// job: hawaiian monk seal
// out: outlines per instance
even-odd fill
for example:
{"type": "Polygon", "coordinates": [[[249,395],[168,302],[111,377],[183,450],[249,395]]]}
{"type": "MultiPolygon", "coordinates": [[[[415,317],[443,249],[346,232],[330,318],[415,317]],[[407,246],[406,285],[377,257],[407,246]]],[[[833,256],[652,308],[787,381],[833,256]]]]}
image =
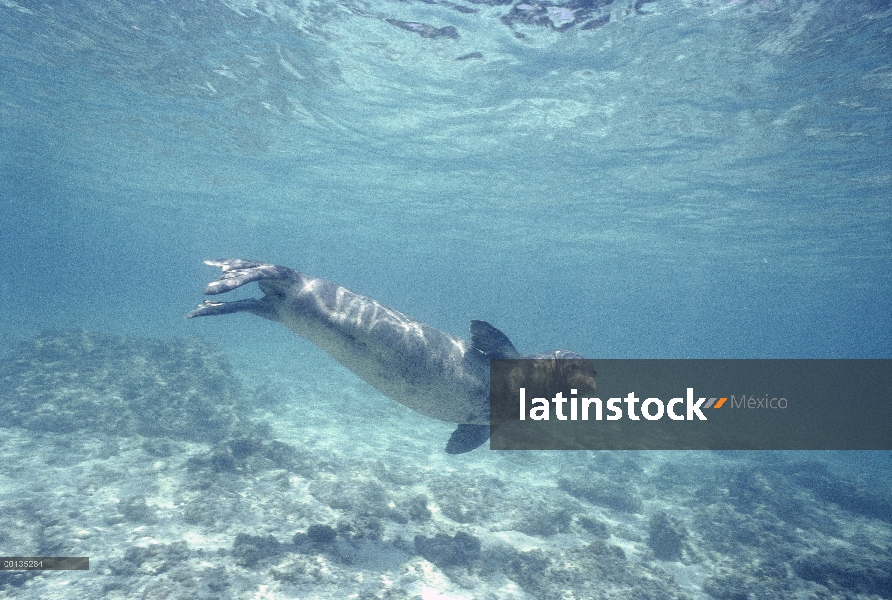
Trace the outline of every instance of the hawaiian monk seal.
{"type": "MultiPolygon", "coordinates": [[[[279,323],[310,341],[383,394],[423,415],[458,424],[446,447],[448,454],[468,453],[482,444],[489,438],[489,361],[495,358],[523,358],[503,333],[484,321],[471,321],[472,342],[468,342],[417,321],[372,299],[356,294],[332,282],[311,277],[286,267],[239,259],[204,262],[222,268],[223,276],[205,287],[204,294],[211,295],[224,293],[256,280],[265,297],[228,302],[203,301],[187,318],[243,312],[248,312],[279,323]]],[[[546,355],[537,355],[531,358],[583,358],[574,352],[557,351],[546,355]]]]}

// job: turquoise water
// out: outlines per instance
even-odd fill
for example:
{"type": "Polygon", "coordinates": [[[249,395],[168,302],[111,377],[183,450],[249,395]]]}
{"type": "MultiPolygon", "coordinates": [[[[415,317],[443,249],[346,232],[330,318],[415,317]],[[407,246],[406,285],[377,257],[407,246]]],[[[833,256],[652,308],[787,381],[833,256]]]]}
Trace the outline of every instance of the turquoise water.
{"type": "MultiPolygon", "coordinates": [[[[887,2],[578,2],[574,3],[209,1],[192,3],[82,2],[55,4],[10,0],[0,4],[0,346],[4,355],[45,329],[83,329],[115,335],[172,339],[195,336],[217,344],[248,383],[262,377],[317,394],[349,388],[359,404],[389,402],[282,327],[245,316],[184,321],[217,271],[200,264],[205,258],[242,257],[286,265],[342,284],[452,334],[466,336],[470,319],[485,319],[504,331],[523,353],[565,348],[602,358],[889,358],[892,354],[892,126],[892,68],[888,45],[892,16],[887,2]],[[456,35],[423,35],[396,22],[455,28],[456,35]],[[585,24],[609,14],[606,25],[584,29],[585,24]],[[537,24],[505,16],[539,14],[537,24]]],[[[365,443],[363,453],[397,461],[399,443],[431,448],[417,456],[419,470],[451,468],[439,453],[450,430],[390,406],[383,423],[397,449],[365,443]]],[[[853,478],[869,472],[868,488],[888,490],[889,456],[812,455],[853,478]]],[[[461,459],[530,478],[514,459],[478,458],[461,459]]],[[[861,545],[889,549],[889,519],[881,520],[861,545]]],[[[553,488],[563,460],[543,454],[542,484],[553,488]]],[[[632,459],[655,469],[673,457],[657,453],[632,459]]],[[[635,478],[617,462],[619,481],[635,478]]],[[[529,598],[550,594],[527,584],[529,598]]],[[[288,436],[278,416],[276,436],[288,436]]],[[[305,597],[284,587],[281,597],[305,597]]]]}
{"type": "Polygon", "coordinates": [[[482,4],[471,16],[435,6],[327,7],[319,5],[211,3],[167,7],[77,4],[65,9],[13,4],[3,8],[4,254],[28,259],[3,261],[4,331],[13,337],[42,327],[94,323],[105,328],[176,333],[188,327],[175,318],[194,304],[196,287],[208,276],[199,259],[240,255],[288,265],[341,283],[451,332],[463,333],[470,318],[489,318],[524,346],[567,345],[591,355],[626,357],[888,357],[890,349],[889,97],[890,73],[884,49],[885,12],[871,5],[719,4],[690,8],[674,3],[646,5],[649,15],[616,15],[610,26],[586,32],[532,28],[521,41],[482,4]],[[457,22],[461,39],[425,39],[381,21],[381,15],[410,16],[418,21],[457,22]],[[477,50],[484,59],[454,60],[477,50]]]}

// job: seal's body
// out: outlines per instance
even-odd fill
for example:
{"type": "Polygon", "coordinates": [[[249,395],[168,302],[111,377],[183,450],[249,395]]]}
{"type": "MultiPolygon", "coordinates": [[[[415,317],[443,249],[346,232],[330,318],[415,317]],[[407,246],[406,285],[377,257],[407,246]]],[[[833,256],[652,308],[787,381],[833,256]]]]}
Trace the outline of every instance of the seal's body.
{"type": "Polygon", "coordinates": [[[264,298],[225,302],[205,301],[195,310],[187,314],[187,318],[243,312],[249,312],[279,323],[312,342],[383,394],[423,415],[459,424],[446,447],[449,453],[467,452],[485,442],[489,435],[489,361],[494,358],[521,358],[504,334],[484,321],[472,321],[470,343],[410,318],[406,315],[326,280],[310,277],[286,267],[238,259],[205,262],[223,269],[223,276],[206,287],[205,294],[216,295],[256,281],[264,293],[264,298]]]}

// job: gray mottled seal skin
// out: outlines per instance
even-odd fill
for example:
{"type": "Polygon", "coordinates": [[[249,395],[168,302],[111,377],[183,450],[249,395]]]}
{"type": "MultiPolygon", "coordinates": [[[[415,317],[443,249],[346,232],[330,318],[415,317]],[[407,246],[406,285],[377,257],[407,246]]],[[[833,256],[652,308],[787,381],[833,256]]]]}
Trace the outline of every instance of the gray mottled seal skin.
{"type": "MultiPolygon", "coordinates": [[[[354,293],[332,282],[308,276],[286,267],[238,259],[204,262],[222,268],[223,276],[207,286],[204,293],[208,295],[221,294],[255,281],[265,294],[262,298],[227,302],[203,301],[187,318],[245,312],[251,313],[279,323],[312,342],[351,371],[385,395],[423,415],[458,424],[445,449],[452,454],[467,452],[483,444],[489,438],[489,360],[500,358],[522,358],[507,338],[500,330],[482,321],[471,321],[471,343],[415,320],[374,300],[354,293]]],[[[574,352],[558,351],[535,358],[582,358],[574,352]]]]}

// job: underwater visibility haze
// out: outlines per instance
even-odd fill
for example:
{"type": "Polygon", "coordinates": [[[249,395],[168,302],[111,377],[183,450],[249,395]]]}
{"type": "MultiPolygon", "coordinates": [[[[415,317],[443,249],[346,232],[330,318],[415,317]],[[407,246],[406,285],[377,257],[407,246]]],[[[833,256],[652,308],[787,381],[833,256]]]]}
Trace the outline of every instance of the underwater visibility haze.
{"type": "MultiPolygon", "coordinates": [[[[594,358],[892,358],[892,7],[888,1],[774,0],[256,0],[47,2],[0,1],[0,435],[0,556],[90,556],[90,571],[0,571],[0,598],[224,598],[621,599],[892,598],[892,461],[888,452],[497,452],[482,448],[456,456],[442,450],[455,424],[429,419],[391,401],[312,345],[277,324],[245,314],[185,321],[216,272],[201,261],[239,257],[285,266],[338,283],[454,336],[468,338],[471,319],[485,320],[505,333],[523,355],[566,348],[594,358]]],[[[235,299],[260,295],[249,288],[232,292],[235,299]]]]}

